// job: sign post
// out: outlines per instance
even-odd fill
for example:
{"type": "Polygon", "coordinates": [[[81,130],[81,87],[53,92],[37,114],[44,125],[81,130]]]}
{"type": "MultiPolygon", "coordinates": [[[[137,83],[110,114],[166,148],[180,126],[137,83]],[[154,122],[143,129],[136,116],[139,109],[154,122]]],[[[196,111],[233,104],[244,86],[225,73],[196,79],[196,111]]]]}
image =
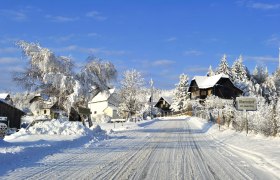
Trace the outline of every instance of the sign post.
{"type": "Polygon", "coordinates": [[[246,135],[248,135],[248,124],[247,111],[256,111],[257,109],[257,99],[253,97],[237,97],[236,100],[236,109],[240,111],[245,111],[246,119],[245,117],[246,123],[246,135]]]}

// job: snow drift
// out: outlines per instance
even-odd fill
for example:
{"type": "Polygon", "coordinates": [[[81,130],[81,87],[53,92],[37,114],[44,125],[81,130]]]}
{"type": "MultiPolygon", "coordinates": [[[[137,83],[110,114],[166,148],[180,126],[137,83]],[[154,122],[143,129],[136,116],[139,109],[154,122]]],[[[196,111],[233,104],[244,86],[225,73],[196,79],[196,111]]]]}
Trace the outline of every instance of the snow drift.
{"type": "Polygon", "coordinates": [[[74,122],[66,121],[61,119],[55,120],[57,119],[54,119],[50,121],[46,121],[38,122],[32,126],[27,130],[28,133],[33,134],[39,134],[58,135],[84,135],[88,134],[89,130],[89,129],[84,126],[83,125],[81,122],[74,122]]]}

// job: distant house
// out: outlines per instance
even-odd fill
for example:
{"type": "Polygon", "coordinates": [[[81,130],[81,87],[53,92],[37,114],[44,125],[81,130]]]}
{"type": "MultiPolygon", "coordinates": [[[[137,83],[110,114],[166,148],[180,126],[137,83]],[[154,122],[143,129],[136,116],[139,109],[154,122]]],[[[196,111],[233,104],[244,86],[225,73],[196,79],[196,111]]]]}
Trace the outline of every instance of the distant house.
{"type": "Polygon", "coordinates": [[[8,98],[3,99],[1,98],[6,96],[1,96],[0,101],[0,117],[7,117],[8,123],[8,127],[13,128],[15,128],[20,129],[21,123],[21,118],[25,113],[19,109],[15,107],[10,103],[11,101],[10,97],[8,98]]]}
{"type": "Polygon", "coordinates": [[[162,112],[162,114],[164,114],[170,112],[171,112],[171,108],[170,107],[173,101],[172,98],[173,97],[161,96],[155,105],[155,107],[159,108],[162,112]]]}
{"type": "Polygon", "coordinates": [[[33,115],[36,116],[44,116],[49,119],[56,118],[59,116],[59,110],[60,112],[58,105],[56,101],[52,100],[47,96],[42,94],[36,94],[30,101],[30,109],[33,115]]]}
{"type": "Polygon", "coordinates": [[[90,118],[94,119],[99,115],[106,115],[113,119],[115,119],[120,118],[117,112],[118,110],[119,102],[120,104],[119,99],[116,93],[115,94],[115,89],[110,89],[109,92],[100,92],[88,103],[88,107],[90,108],[92,114],[91,115],[92,117],[90,118]]]}
{"type": "Polygon", "coordinates": [[[241,95],[242,95],[243,91],[236,87],[234,85],[231,81],[228,76],[222,73],[223,74],[220,74],[208,77],[209,76],[195,76],[191,82],[190,87],[188,91],[190,94],[191,99],[204,99],[208,97],[206,96],[214,95],[224,99],[230,99],[235,98],[241,95]]]}

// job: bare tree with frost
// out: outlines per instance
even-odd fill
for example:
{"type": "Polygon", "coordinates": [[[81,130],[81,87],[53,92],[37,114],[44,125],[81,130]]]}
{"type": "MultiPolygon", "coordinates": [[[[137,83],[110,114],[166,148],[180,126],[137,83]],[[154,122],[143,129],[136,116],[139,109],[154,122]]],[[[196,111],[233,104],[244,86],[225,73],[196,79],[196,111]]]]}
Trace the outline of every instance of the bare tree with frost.
{"type": "Polygon", "coordinates": [[[144,79],[142,77],[141,73],[137,71],[135,69],[124,71],[121,82],[120,96],[121,102],[119,106],[120,112],[119,110],[120,115],[124,117],[126,116],[128,118],[140,112],[142,108],[141,97],[140,97],[143,93],[140,92],[143,90],[144,83],[144,79]]]}
{"type": "Polygon", "coordinates": [[[49,95],[57,98],[60,106],[69,111],[71,107],[76,107],[79,105],[86,105],[92,95],[93,95],[100,91],[107,90],[110,81],[116,78],[116,68],[109,62],[104,62],[99,59],[91,57],[88,59],[88,63],[82,68],[80,73],[75,74],[73,71],[74,64],[70,58],[61,56],[56,56],[51,50],[42,47],[37,43],[30,43],[23,41],[19,41],[15,44],[22,49],[23,55],[27,58],[28,62],[27,66],[24,72],[16,73],[14,75],[14,80],[23,87],[29,91],[35,91],[43,92],[49,95]]]}

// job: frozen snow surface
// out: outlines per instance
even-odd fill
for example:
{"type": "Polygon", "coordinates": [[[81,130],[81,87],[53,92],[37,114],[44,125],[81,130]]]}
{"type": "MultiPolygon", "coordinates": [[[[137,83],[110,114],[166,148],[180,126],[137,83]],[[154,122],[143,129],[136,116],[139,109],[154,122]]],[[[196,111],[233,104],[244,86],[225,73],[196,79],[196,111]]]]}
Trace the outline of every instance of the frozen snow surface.
{"type": "Polygon", "coordinates": [[[95,124],[93,128],[87,128],[78,123],[55,120],[34,125],[28,132],[23,130],[0,141],[0,179],[150,179],[257,179],[280,179],[280,151],[280,139],[258,136],[251,134],[247,135],[223,127],[219,130],[218,126],[199,118],[184,117],[168,117],[138,122],[110,123],[95,124]],[[65,128],[70,128],[66,132],[65,128]]]}

